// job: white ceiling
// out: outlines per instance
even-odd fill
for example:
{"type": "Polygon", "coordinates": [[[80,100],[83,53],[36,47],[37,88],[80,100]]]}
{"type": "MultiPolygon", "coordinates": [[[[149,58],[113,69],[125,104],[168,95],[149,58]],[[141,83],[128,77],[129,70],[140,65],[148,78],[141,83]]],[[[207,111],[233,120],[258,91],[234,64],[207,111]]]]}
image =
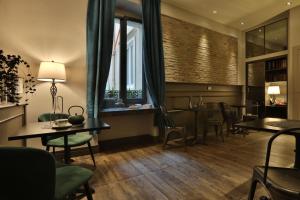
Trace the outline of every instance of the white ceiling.
{"type": "Polygon", "coordinates": [[[300,0],[162,0],[162,2],[166,3],[190,12],[197,15],[203,16],[205,17],[223,24],[231,26],[241,30],[246,30],[263,22],[293,7],[300,5],[300,0]],[[292,2],[292,6],[287,6],[288,1],[292,2]],[[213,10],[217,10],[217,14],[213,14],[213,10]],[[241,22],[244,22],[244,25],[241,25],[241,22]]]}

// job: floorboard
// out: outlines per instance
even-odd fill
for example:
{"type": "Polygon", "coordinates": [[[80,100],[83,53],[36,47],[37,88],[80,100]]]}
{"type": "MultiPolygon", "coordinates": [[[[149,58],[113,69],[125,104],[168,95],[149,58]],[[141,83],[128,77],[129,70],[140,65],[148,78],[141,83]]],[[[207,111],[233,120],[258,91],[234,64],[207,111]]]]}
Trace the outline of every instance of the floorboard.
{"type": "MultiPolygon", "coordinates": [[[[263,165],[265,159],[266,145],[271,134],[262,132],[252,132],[245,137],[237,135],[226,137],[224,143],[214,137],[208,137],[206,145],[200,144],[183,148],[175,148],[164,150],[158,145],[128,149],[117,152],[104,152],[95,155],[97,167],[95,170],[92,166],[92,161],[88,155],[75,158],[75,164],[83,165],[94,170],[94,176],[90,183],[95,189],[94,199],[99,200],[130,200],[139,199],[152,200],[156,199],[161,200],[177,199],[196,200],[213,200],[217,199],[232,200],[246,200],[249,189],[253,165],[263,165]]],[[[293,150],[294,146],[294,141],[292,136],[282,136],[275,143],[272,151],[271,160],[271,165],[280,166],[291,166],[293,162],[294,156],[293,150]]],[[[259,187],[256,199],[265,192],[262,187],[259,187]]]]}

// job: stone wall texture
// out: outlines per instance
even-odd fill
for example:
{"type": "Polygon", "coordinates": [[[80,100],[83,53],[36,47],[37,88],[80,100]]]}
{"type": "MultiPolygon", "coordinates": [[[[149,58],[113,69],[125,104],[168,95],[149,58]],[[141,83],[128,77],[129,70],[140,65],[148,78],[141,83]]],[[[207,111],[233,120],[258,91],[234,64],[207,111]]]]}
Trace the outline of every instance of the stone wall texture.
{"type": "Polygon", "coordinates": [[[188,83],[218,84],[223,85],[238,85],[238,42],[237,38],[219,33],[193,24],[182,21],[163,15],[162,20],[163,38],[164,48],[165,66],[166,82],[188,83]]]}

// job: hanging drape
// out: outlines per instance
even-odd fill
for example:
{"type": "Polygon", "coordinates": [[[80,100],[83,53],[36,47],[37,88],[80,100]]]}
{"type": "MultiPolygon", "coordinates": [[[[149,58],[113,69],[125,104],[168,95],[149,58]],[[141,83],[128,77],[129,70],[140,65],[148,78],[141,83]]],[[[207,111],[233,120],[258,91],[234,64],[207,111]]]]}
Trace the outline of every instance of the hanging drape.
{"type": "Polygon", "coordinates": [[[98,118],[100,110],[102,107],[104,102],[105,88],[109,73],[112,51],[113,41],[114,27],[115,5],[115,0],[88,0],[87,23],[87,63],[88,67],[87,76],[87,109],[88,117],[93,118],[98,118]]]}
{"type": "MultiPolygon", "coordinates": [[[[144,35],[143,49],[144,61],[144,70],[147,86],[154,105],[157,109],[164,104],[165,92],[165,81],[164,60],[163,45],[162,38],[161,15],[160,4],[160,0],[142,0],[143,21],[144,35]]],[[[159,111],[156,116],[156,124],[162,129],[163,126],[161,118],[161,114],[159,111]]]]}

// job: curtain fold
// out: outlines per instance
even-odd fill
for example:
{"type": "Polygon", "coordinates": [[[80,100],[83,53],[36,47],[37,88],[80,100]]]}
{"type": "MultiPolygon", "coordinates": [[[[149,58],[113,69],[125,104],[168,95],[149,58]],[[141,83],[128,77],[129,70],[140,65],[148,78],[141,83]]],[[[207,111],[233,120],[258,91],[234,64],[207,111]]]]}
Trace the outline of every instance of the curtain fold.
{"type": "Polygon", "coordinates": [[[106,84],[108,78],[112,53],[114,26],[115,7],[116,1],[114,0],[89,0],[88,3],[86,32],[87,36],[87,63],[88,67],[87,72],[87,113],[89,118],[98,118],[99,114],[104,102],[104,99],[106,84]]]}
{"type": "MultiPolygon", "coordinates": [[[[147,86],[154,105],[157,109],[164,105],[165,99],[165,81],[164,58],[162,36],[161,15],[160,0],[142,0],[143,23],[144,33],[143,49],[144,63],[144,70],[147,86]]],[[[163,122],[161,113],[159,108],[155,118],[156,125],[158,125],[162,134],[163,128],[163,122]]]]}

